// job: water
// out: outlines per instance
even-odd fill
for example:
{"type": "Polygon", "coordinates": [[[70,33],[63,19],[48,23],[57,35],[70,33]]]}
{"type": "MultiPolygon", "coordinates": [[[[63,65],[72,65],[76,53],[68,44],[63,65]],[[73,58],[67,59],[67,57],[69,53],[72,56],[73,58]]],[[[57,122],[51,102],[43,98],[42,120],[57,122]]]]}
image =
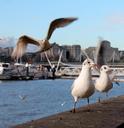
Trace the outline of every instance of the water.
{"type": "MultiPolygon", "coordinates": [[[[8,128],[16,124],[24,123],[24,122],[44,117],[51,115],[68,110],[72,109],[73,105],[73,101],[72,97],[70,93],[70,89],[73,82],[73,80],[68,80],[59,79],[55,80],[44,80],[24,81],[8,81],[0,82],[0,128],[8,128]],[[27,96],[24,100],[19,97],[27,96]]],[[[122,82],[119,87],[114,84],[114,88],[109,92],[109,97],[120,95],[124,94],[124,86],[122,82]]],[[[95,93],[90,99],[90,103],[96,102],[97,101],[98,93],[95,93]]],[[[77,107],[79,107],[87,103],[86,100],[81,100],[83,101],[78,102],[77,107]]],[[[103,98],[107,98],[103,95],[102,94],[103,98]]]]}

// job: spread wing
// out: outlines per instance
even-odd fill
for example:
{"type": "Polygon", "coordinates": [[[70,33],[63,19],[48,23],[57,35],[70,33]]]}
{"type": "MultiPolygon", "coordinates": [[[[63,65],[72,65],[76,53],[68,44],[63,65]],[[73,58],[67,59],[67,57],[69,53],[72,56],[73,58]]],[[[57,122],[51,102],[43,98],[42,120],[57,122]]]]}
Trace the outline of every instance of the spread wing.
{"type": "Polygon", "coordinates": [[[69,17],[67,18],[62,18],[56,19],[53,21],[51,23],[49,27],[48,32],[46,38],[48,40],[49,40],[52,34],[56,28],[64,27],[68,25],[74,21],[78,19],[77,18],[69,17]]]}
{"type": "Polygon", "coordinates": [[[32,44],[39,46],[40,45],[39,42],[32,38],[25,35],[23,36],[22,36],[19,38],[15,48],[14,49],[11,56],[13,57],[11,58],[19,58],[25,53],[27,45],[29,44],[27,43],[32,44]]]}
{"type": "Polygon", "coordinates": [[[96,64],[100,66],[100,67],[105,64],[105,60],[104,55],[105,50],[104,41],[100,41],[102,42],[99,42],[98,46],[96,48],[96,64]]]}

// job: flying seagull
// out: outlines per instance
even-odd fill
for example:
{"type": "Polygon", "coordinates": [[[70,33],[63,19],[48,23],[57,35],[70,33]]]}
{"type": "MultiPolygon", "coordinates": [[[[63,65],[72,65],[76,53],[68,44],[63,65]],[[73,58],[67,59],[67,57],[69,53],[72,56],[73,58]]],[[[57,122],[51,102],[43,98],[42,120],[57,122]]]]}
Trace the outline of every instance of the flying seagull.
{"type": "Polygon", "coordinates": [[[73,17],[72,17],[69,17],[65,18],[61,18],[53,20],[50,24],[46,38],[42,40],[37,40],[33,38],[26,35],[24,35],[19,38],[15,48],[14,49],[11,56],[13,57],[11,58],[17,58],[17,59],[19,58],[25,53],[27,45],[29,44],[27,43],[31,44],[36,45],[40,47],[40,50],[37,52],[39,53],[43,52],[51,48],[54,44],[55,43],[51,44],[49,42],[50,37],[51,39],[52,34],[55,30],[55,29],[67,26],[68,25],[74,21],[78,19],[73,17]]]}

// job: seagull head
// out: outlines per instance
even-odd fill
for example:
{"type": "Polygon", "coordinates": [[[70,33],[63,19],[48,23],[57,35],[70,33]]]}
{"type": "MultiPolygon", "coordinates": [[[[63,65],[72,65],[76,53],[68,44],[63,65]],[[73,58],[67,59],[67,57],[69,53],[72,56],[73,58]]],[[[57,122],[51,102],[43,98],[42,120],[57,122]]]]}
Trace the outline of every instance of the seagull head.
{"type": "Polygon", "coordinates": [[[113,71],[109,66],[105,65],[104,65],[100,68],[100,72],[111,73],[113,71]]]}
{"type": "Polygon", "coordinates": [[[88,58],[84,60],[83,65],[84,66],[90,68],[95,67],[95,64],[93,60],[88,58]]]}

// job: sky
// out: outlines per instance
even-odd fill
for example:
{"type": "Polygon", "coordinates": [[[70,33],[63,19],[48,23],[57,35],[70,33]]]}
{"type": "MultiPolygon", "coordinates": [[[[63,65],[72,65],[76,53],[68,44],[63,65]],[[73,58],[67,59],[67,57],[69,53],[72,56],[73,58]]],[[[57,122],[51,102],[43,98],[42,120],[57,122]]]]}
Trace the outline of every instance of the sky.
{"type": "MultiPolygon", "coordinates": [[[[67,26],[63,28],[56,29],[52,35],[51,39],[50,37],[50,41],[51,43],[55,42],[60,44],[58,45],[72,45],[77,44],[81,45],[81,47],[85,48],[95,46],[97,45],[99,38],[101,38],[110,41],[112,47],[116,47],[120,49],[120,50],[124,50],[124,43],[123,45],[124,39],[124,1],[122,0],[0,0],[0,17],[1,15],[0,22],[0,38],[5,39],[9,39],[10,37],[11,42],[15,39],[15,44],[19,37],[23,35],[27,35],[37,39],[44,39],[46,36],[49,26],[50,22],[57,18],[66,17],[76,17],[79,19],[68,26],[67,26]]],[[[1,41],[0,46],[2,46],[5,41],[1,41]]],[[[8,43],[6,44],[8,45],[12,45],[12,43],[8,43]]]]}

